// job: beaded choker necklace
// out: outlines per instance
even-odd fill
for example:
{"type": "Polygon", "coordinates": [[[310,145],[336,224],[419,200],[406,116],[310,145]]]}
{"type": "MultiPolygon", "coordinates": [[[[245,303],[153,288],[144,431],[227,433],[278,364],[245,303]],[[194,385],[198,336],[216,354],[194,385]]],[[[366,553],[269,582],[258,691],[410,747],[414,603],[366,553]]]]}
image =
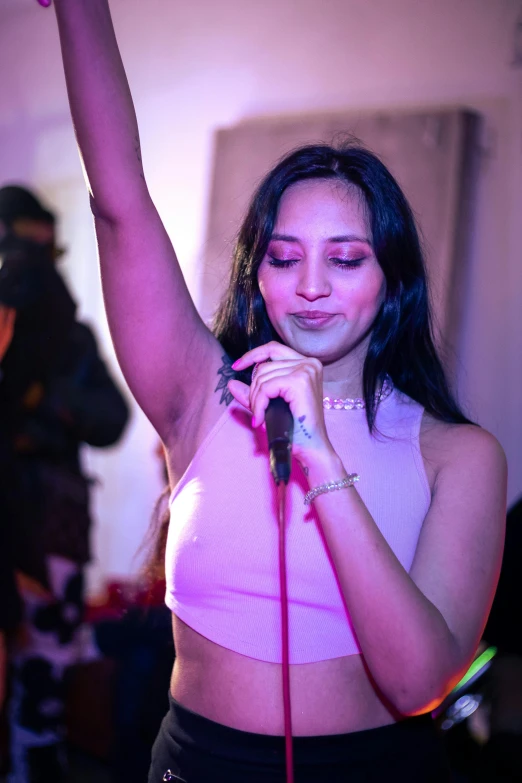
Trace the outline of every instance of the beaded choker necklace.
{"type": "MultiPolygon", "coordinates": [[[[341,410],[366,409],[366,404],[364,398],[348,398],[344,399],[340,398],[332,398],[327,396],[323,398],[323,408],[328,410],[332,409],[341,410]]],[[[393,390],[393,385],[390,379],[386,378],[383,383],[380,390],[375,395],[375,400],[376,404],[387,398],[393,390]]]]}

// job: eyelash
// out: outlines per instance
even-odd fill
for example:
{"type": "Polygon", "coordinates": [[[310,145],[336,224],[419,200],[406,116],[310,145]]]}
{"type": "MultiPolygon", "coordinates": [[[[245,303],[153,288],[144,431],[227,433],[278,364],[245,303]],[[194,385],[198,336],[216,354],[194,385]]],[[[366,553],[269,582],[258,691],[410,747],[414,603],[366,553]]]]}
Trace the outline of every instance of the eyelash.
{"type": "MultiPolygon", "coordinates": [[[[364,257],[355,259],[343,260],[335,258],[330,258],[329,261],[333,262],[338,268],[349,269],[354,269],[361,266],[365,259],[364,257]]],[[[268,257],[268,261],[271,266],[279,268],[288,268],[293,266],[299,261],[296,259],[290,259],[286,260],[277,258],[269,255],[268,257]]]]}

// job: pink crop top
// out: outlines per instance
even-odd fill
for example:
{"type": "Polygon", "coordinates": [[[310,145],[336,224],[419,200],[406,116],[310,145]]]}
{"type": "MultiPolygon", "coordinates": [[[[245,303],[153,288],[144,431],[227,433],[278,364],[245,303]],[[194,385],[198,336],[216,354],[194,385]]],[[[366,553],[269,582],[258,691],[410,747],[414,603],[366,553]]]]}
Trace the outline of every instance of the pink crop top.
{"type": "MultiPolygon", "coordinates": [[[[265,431],[250,428],[251,415],[234,401],[225,411],[206,438],[171,495],[166,560],[166,604],[185,624],[215,643],[249,657],[270,662],[281,663],[281,644],[278,560],[278,529],[275,513],[275,488],[269,469],[265,431]],[[238,463],[236,455],[245,455],[238,463]]],[[[430,491],[419,447],[419,434],[423,408],[396,390],[379,405],[377,416],[378,435],[370,436],[364,410],[325,410],[328,434],[347,471],[361,474],[357,489],[387,541],[406,570],[411,567],[423,521],[430,504],[430,491]]],[[[312,662],[360,653],[327,551],[320,534],[313,507],[304,507],[303,499],[309,485],[295,461],[287,492],[287,556],[290,662],[294,664],[312,662]]]]}

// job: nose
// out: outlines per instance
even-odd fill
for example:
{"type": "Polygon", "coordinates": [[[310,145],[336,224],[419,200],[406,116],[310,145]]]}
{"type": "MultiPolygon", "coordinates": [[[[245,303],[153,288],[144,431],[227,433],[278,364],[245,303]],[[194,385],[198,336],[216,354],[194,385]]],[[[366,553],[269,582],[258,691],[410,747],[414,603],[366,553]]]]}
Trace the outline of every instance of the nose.
{"type": "Polygon", "coordinates": [[[300,265],[300,272],[295,293],[308,301],[314,301],[321,298],[328,297],[331,293],[331,284],[326,267],[319,259],[308,259],[300,265]]]}

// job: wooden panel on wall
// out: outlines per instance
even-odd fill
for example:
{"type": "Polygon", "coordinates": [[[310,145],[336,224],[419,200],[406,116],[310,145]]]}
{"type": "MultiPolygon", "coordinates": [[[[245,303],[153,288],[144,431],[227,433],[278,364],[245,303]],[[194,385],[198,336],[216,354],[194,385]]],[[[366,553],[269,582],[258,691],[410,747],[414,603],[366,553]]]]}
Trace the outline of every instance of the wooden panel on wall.
{"type": "Polygon", "coordinates": [[[216,132],[214,164],[202,286],[201,311],[205,320],[211,317],[227,284],[234,240],[251,195],[261,178],[280,157],[300,144],[322,142],[330,143],[352,136],[378,155],[396,177],[412,205],[421,230],[427,258],[435,316],[439,330],[450,343],[454,343],[459,323],[459,282],[463,277],[473,185],[474,162],[477,158],[478,116],[467,111],[451,109],[416,112],[385,112],[368,115],[351,113],[274,118],[248,121],[216,132]]]}

